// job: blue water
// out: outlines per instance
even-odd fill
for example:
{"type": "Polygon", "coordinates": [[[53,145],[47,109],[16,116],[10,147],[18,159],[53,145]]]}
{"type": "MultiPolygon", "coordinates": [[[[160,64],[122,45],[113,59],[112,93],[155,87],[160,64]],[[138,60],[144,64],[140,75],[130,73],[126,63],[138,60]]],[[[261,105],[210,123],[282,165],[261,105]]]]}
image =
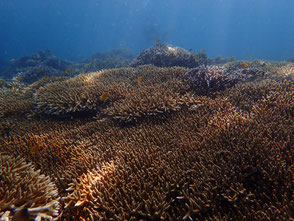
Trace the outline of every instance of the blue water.
{"type": "Polygon", "coordinates": [[[234,55],[238,59],[244,59],[250,57],[271,60],[283,60],[294,56],[294,18],[293,14],[294,0],[0,0],[0,60],[7,60],[34,53],[41,50],[50,49],[55,56],[72,60],[79,60],[99,51],[103,51],[114,48],[129,48],[136,54],[142,50],[153,45],[156,39],[188,49],[196,50],[205,49],[209,57],[234,55]]]}

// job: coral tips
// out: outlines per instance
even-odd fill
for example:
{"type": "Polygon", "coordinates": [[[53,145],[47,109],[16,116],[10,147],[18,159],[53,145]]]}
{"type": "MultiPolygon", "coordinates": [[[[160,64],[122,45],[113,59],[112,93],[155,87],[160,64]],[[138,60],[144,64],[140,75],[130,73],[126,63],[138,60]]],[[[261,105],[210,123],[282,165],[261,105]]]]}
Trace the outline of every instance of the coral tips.
{"type": "Polygon", "coordinates": [[[32,154],[35,154],[39,148],[39,146],[38,145],[34,145],[30,150],[31,155],[32,154]]]}

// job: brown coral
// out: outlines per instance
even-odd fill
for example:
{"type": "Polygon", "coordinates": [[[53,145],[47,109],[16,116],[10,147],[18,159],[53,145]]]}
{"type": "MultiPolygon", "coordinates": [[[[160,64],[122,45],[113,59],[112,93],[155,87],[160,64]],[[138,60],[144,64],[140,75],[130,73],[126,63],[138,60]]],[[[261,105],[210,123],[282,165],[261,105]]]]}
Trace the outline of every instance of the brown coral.
{"type": "Polygon", "coordinates": [[[225,91],[222,95],[222,96],[227,98],[232,104],[244,111],[251,111],[252,108],[254,104],[263,99],[265,99],[271,96],[271,94],[276,92],[283,93],[289,93],[294,90],[294,85],[292,81],[286,81],[278,82],[270,80],[266,80],[268,81],[263,81],[256,83],[249,83],[245,84],[237,85],[234,87],[225,91]]]}
{"type": "Polygon", "coordinates": [[[52,115],[63,115],[77,113],[95,113],[100,110],[101,106],[105,103],[99,98],[103,94],[107,94],[107,100],[114,101],[123,98],[129,93],[130,87],[134,87],[137,86],[137,76],[141,76],[143,79],[143,84],[146,85],[154,83],[166,79],[172,79],[178,77],[182,73],[184,69],[178,68],[172,68],[167,71],[163,69],[157,68],[150,66],[144,66],[137,69],[132,68],[124,69],[107,70],[89,74],[81,75],[63,82],[56,82],[39,89],[35,94],[35,98],[37,107],[41,112],[52,115]]]}
{"type": "Polygon", "coordinates": [[[107,70],[89,74],[81,75],[63,82],[56,82],[39,89],[35,94],[35,98],[37,107],[41,112],[52,115],[62,115],[87,112],[85,113],[95,113],[99,111],[105,102],[100,100],[100,96],[103,94],[107,94],[107,99],[110,101],[115,101],[126,97],[126,96],[132,88],[137,88],[137,77],[140,76],[143,80],[142,85],[150,85],[171,79],[180,78],[186,69],[180,68],[172,68],[168,69],[156,68],[152,66],[144,66],[139,68],[131,68],[107,70]]]}
{"type": "Polygon", "coordinates": [[[1,88],[0,91],[0,117],[12,115],[23,115],[31,112],[33,109],[34,104],[31,96],[29,96],[22,91],[18,89],[12,88],[13,89],[7,88],[1,88]]]}
{"type": "Polygon", "coordinates": [[[294,129],[293,114],[294,106],[293,81],[265,81],[237,86],[211,97],[190,95],[182,82],[182,77],[188,70],[181,68],[164,69],[151,66],[144,66],[139,68],[115,69],[89,75],[90,80],[109,88],[113,86],[120,90],[115,98],[109,95],[109,102],[103,108],[107,115],[100,115],[95,118],[78,118],[74,120],[52,121],[41,119],[32,119],[30,133],[22,134],[18,129],[10,135],[3,135],[0,141],[1,151],[13,156],[20,155],[32,164],[44,174],[50,176],[60,191],[59,195],[63,197],[66,207],[61,209],[63,220],[191,220],[237,220],[241,219],[260,220],[293,220],[294,202],[293,198],[294,172],[293,165],[294,129]],[[124,125],[112,120],[116,116],[122,116],[121,120],[145,118],[140,123],[124,125]],[[138,85],[137,76],[142,76],[142,84],[138,85]],[[29,151],[37,145],[38,149],[34,154],[29,151]],[[35,131],[39,124],[42,131],[35,131]],[[156,108],[164,113],[157,112],[156,108]]]}
{"type": "Polygon", "coordinates": [[[121,122],[125,122],[136,121],[143,118],[156,115],[165,113],[169,113],[173,111],[177,111],[185,106],[189,106],[193,105],[196,101],[187,93],[181,94],[185,88],[179,81],[168,81],[168,82],[159,84],[152,86],[148,86],[140,87],[129,94],[126,98],[113,103],[110,107],[105,109],[103,112],[107,115],[112,117],[112,118],[121,122]]]}
{"type": "MultiPolygon", "coordinates": [[[[253,119],[247,117],[227,107],[218,109],[218,106],[211,107],[204,105],[188,112],[179,112],[163,124],[157,124],[156,129],[147,126],[148,122],[136,130],[130,129],[127,138],[128,142],[119,147],[120,158],[114,161],[110,169],[101,168],[88,173],[72,184],[73,193],[68,196],[68,209],[79,217],[104,220],[119,219],[136,220],[141,219],[145,220],[149,219],[168,220],[174,217],[195,220],[228,219],[235,219],[249,217],[254,220],[263,219],[287,219],[291,217],[289,211],[293,211],[293,201],[291,193],[291,187],[294,183],[293,176],[294,171],[291,165],[293,158],[289,158],[289,153],[293,147],[293,141],[284,139],[277,140],[268,133],[262,132],[271,128],[270,124],[258,119],[266,113],[262,112],[253,119]],[[199,121],[204,115],[207,110],[208,114],[204,122],[199,121]],[[228,108],[231,112],[223,111],[228,108]],[[285,166],[286,162],[290,164],[285,166]]],[[[284,133],[283,137],[291,136],[291,129],[287,128],[284,132],[277,130],[284,133]]],[[[284,123],[283,127],[293,126],[293,122],[284,123]]],[[[212,101],[206,100],[207,104],[217,104],[212,101]]],[[[222,105],[226,106],[224,101],[219,101],[222,105]]]]}
{"type": "Polygon", "coordinates": [[[35,99],[37,104],[37,108],[43,112],[47,114],[54,115],[60,115],[77,112],[90,111],[98,107],[99,102],[99,98],[104,91],[102,85],[98,85],[98,82],[93,82],[91,76],[87,75],[79,76],[79,77],[62,82],[56,82],[48,85],[38,90],[35,95],[35,99]]]}
{"type": "Polygon", "coordinates": [[[19,210],[25,209],[30,218],[44,218],[50,220],[53,218],[58,216],[59,205],[58,194],[55,184],[51,182],[50,178],[40,174],[40,171],[36,171],[30,163],[26,163],[22,158],[14,158],[0,153],[1,176],[0,183],[0,215],[1,219],[12,217],[14,217],[19,210]]]}

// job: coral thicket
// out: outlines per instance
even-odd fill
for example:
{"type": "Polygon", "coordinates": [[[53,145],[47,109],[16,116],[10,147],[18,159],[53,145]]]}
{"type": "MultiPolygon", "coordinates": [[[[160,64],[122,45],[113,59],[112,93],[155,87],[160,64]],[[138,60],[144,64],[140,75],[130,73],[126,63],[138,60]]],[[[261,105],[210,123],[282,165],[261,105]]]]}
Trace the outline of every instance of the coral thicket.
{"type": "Polygon", "coordinates": [[[41,218],[51,219],[58,216],[59,208],[59,201],[58,192],[55,184],[51,182],[50,177],[40,174],[40,171],[34,169],[31,163],[27,163],[21,158],[14,158],[0,153],[1,178],[0,181],[0,218],[4,220],[10,218],[17,219],[18,214],[22,209],[28,218],[42,219],[41,218]]]}
{"type": "Polygon", "coordinates": [[[294,180],[294,84],[291,72],[287,73],[283,72],[284,64],[257,64],[250,62],[249,67],[241,67],[239,62],[235,61],[221,66],[204,65],[191,69],[180,67],[165,68],[148,65],[138,67],[110,69],[58,80],[44,79],[29,86],[22,86],[14,93],[9,87],[5,87],[5,93],[13,93],[9,96],[2,95],[0,102],[7,107],[19,106],[16,112],[9,108],[1,109],[0,126],[0,161],[2,170],[0,191],[0,216],[9,219],[15,216],[29,216],[36,219],[42,213],[44,219],[56,218],[63,220],[294,220],[294,196],[293,192],[294,180]],[[22,195],[15,193],[16,187],[30,198],[30,203],[20,201],[22,195]],[[29,105],[20,106],[26,97],[29,105]],[[7,188],[11,194],[5,195],[7,188]],[[19,182],[20,177],[26,177],[19,182]]]}

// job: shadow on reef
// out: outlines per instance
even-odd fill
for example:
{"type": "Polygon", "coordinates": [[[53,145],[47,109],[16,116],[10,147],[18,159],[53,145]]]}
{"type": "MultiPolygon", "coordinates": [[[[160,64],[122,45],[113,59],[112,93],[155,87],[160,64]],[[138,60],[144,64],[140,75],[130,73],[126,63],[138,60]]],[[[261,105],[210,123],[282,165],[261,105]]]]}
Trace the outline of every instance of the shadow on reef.
{"type": "Polygon", "coordinates": [[[293,193],[294,179],[294,99],[293,64],[286,62],[271,62],[255,60],[244,65],[243,61],[232,61],[219,66],[203,64],[193,68],[181,67],[157,67],[153,65],[102,70],[97,72],[81,74],[73,77],[45,77],[29,85],[13,82],[4,82],[0,89],[0,165],[2,169],[0,192],[0,218],[9,220],[24,216],[28,219],[87,220],[290,220],[294,218],[294,197],[293,193]]]}

